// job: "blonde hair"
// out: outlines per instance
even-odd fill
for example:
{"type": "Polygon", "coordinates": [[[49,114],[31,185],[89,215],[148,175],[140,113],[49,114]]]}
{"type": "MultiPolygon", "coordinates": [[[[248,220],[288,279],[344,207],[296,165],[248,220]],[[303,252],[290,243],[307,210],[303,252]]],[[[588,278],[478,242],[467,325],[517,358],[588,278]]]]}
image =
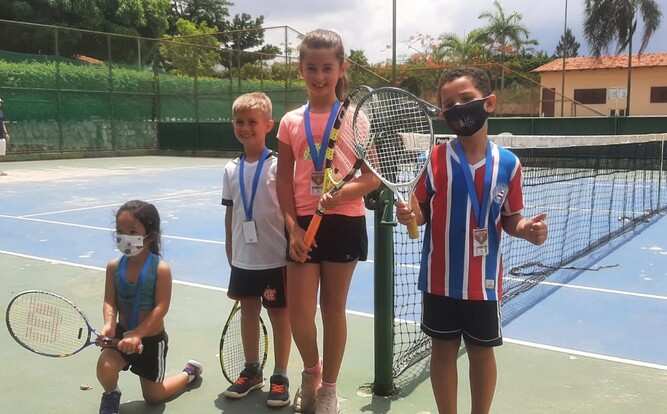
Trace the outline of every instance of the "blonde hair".
{"type": "MultiPolygon", "coordinates": [[[[345,62],[345,52],[342,40],[339,34],[333,31],[324,29],[317,29],[306,34],[303,39],[299,47],[299,59],[303,59],[308,50],[313,49],[332,49],[337,59],[342,66],[345,62]]],[[[343,100],[347,91],[348,83],[347,74],[339,79],[336,85],[336,94],[338,99],[343,100]]]]}
{"type": "Polygon", "coordinates": [[[253,93],[248,93],[238,96],[234,101],[232,107],[232,116],[235,117],[238,112],[250,110],[259,110],[265,114],[268,119],[272,119],[272,103],[269,97],[264,92],[251,92],[253,93]]]}

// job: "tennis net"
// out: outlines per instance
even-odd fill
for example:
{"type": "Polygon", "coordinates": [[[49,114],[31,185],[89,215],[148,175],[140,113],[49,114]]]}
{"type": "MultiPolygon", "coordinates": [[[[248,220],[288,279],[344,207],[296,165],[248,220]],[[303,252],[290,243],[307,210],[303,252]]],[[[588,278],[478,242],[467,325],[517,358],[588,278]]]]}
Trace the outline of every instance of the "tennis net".
{"type": "MultiPolygon", "coordinates": [[[[645,134],[640,135],[588,136],[524,136],[502,135],[490,137],[494,142],[512,150],[520,159],[523,167],[524,216],[529,217],[544,212],[548,214],[549,238],[543,246],[535,246],[524,240],[504,236],[501,245],[504,264],[502,304],[504,319],[508,320],[509,305],[518,297],[564,269],[576,270],[570,273],[576,278],[578,261],[618,236],[631,230],[667,208],[667,180],[664,173],[665,147],[666,134],[645,134]]],[[[394,229],[394,351],[392,369],[395,378],[430,353],[430,339],[421,332],[419,324],[421,313],[421,294],[417,289],[422,240],[410,240],[403,225],[394,229]]],[[[439,136],[437,141],[444,142],[452,137],[439,136]]],[[[511,309],[516,314],[521,309],[511,309]]]]}

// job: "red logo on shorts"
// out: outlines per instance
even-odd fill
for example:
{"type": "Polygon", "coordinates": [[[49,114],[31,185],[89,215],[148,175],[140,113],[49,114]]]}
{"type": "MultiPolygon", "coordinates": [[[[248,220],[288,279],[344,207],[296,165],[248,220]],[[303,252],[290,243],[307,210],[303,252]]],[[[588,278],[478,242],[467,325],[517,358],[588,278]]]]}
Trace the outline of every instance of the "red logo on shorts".
{"type": "Polygon", "coordinates": [[[266,288],[263,294],[264,299],[271,302],[276,300],[277,298],[277,293],[276,289],[266,288]]]}

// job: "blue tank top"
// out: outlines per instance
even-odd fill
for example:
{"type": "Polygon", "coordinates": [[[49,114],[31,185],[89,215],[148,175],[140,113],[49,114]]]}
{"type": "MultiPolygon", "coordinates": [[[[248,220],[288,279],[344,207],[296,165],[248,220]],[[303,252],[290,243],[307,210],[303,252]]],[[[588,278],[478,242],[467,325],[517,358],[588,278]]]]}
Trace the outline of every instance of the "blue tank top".
{"type": "MultiPolygon", "coordinates": [[[[120,260],[117,268],[115,280],[116,298],[119,309],[130,319],[132,314],[135,299],[137,292],[137,285],[140,279],[139,277],[136,283],[131,283],[127,281],[126,273],[127,265],[127,256],[123,255],[120,260]]],[[[139,294],[139,311],[151,311],[155,306],[155,291],[157,276],[157,269],[160,259],[158,255],[151,253],[146,260],[151,262],[142,264],[142,271],[146,265],[146,270],[141,283],[139,294]]]]}

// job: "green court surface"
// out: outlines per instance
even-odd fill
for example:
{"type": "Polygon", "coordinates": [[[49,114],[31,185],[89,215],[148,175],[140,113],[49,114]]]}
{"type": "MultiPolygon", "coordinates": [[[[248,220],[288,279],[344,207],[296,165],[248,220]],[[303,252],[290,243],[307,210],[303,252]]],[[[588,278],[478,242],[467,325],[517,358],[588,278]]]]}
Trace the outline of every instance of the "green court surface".
{"type": "MultiPolygon", "coordinates": [[[[492,413],[650,413],[667,412],[667,372],[654,369],[507,343],[497,350],[499,377],[492,413]]],[[[237,413],[292,412],[291,407],[273,411],[264,406],[265,392],[256,392],[242,401],[226,401],[220,394],[228,385],[221,374],[217,358],[219,335],[232,303],[221,289],[176,282],[173,292],[172,305],[167,318],[167,327],[170,337],[167,373],[177,373],[187,359],[196,358],[205,364],[204,380],[198,387],[165,404],[150,407],[143,402],[137,378],[129,372],[121,375],[122,413],[237,413]]],[[[95,375],[96,349],[90,348],[70,358],[56,359],[35,355],[17,345],[4,327],[0,334],[0,355],[6,364],[0,373],[0,413],[97,413],[100,391],[95,375]],[[81,386],[91,386],[91,390],[81,390],[81,386]]],[[[339,383],[343,413],[435,413],[436,409],[428,379],[427,362],[413,368],[399,382],[403,391],[391,398],[373,397],[367,387],[373,376],[372,318],[350,313],[348,344],[339,383]]],[[[100,324],[104,273],[101,269],[79,267],[1,253],[0,260],[3,287],[0,299],[3,310],[13,295],[22,290],[39,288],[63,294],[79,304],[95,326],[100,324]]],[[[467,361],[465,355],[459,358],[459,412],[469,412],[469,387],[467,379],[467,361]]],[[[293,391],[298,387],[300,366],[297,350],[293,347],[289,374],[293,391]]],[[[265,374],[270,374],[272,364],[270,355],[265,374]]]]}

